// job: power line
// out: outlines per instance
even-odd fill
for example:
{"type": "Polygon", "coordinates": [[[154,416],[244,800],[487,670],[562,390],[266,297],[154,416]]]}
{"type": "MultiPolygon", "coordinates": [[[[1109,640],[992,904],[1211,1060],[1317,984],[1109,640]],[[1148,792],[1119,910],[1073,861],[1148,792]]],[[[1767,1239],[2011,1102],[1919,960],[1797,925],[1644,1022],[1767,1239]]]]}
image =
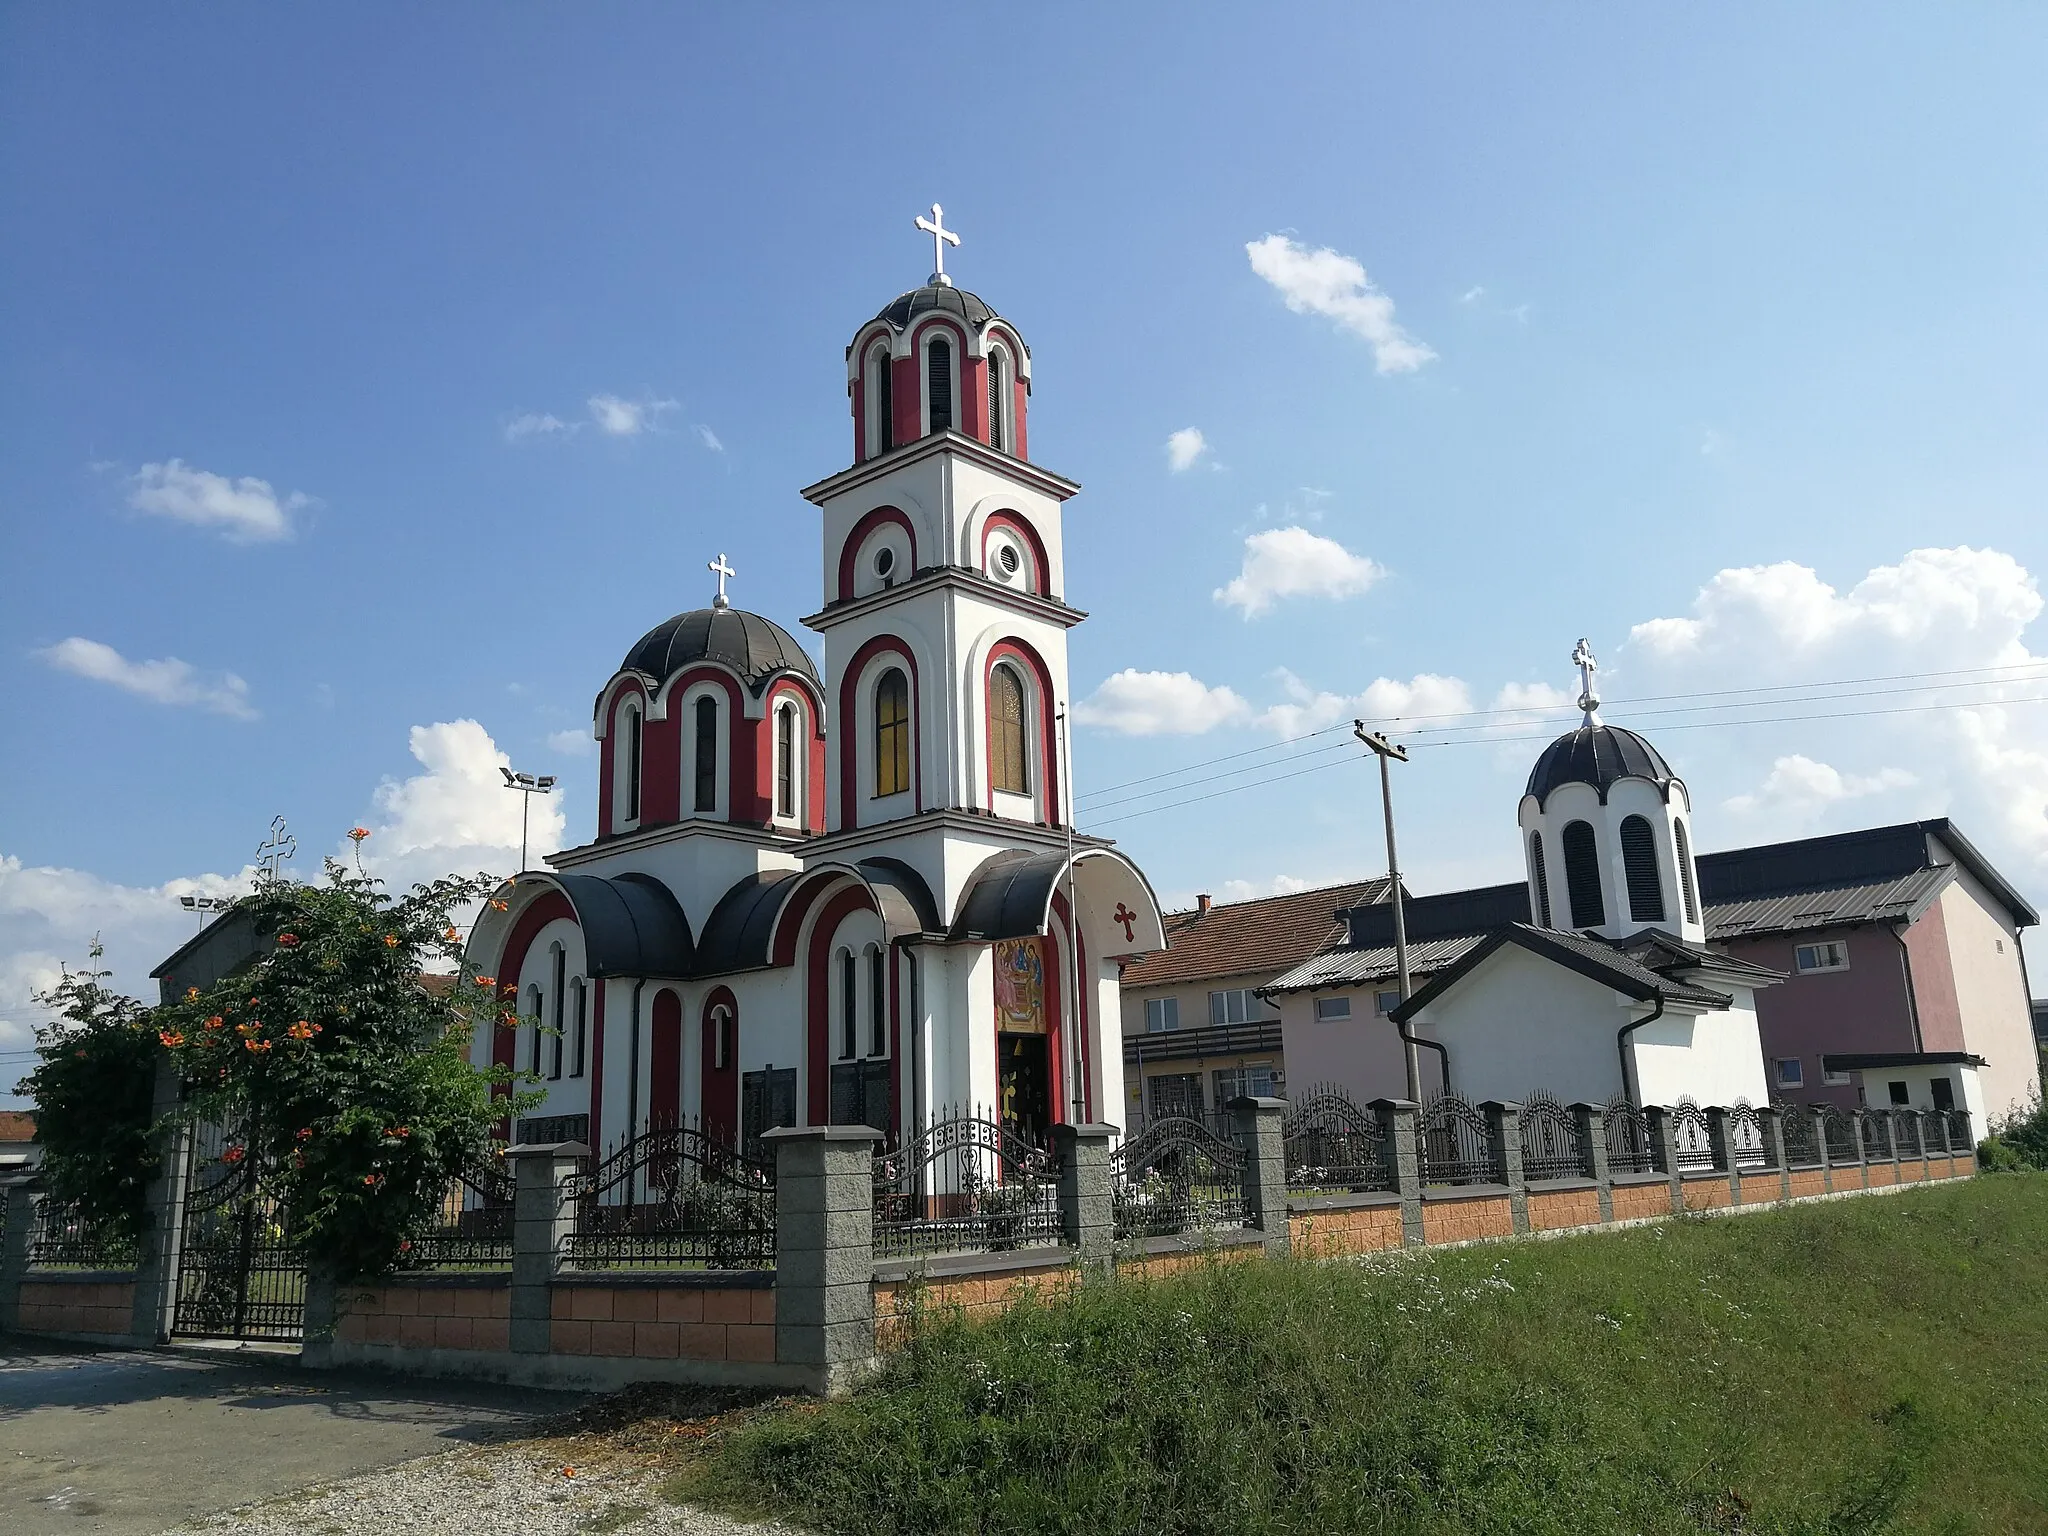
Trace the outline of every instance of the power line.
{"type": "Polygon", "coordinates": [[[1090,791],[1078,797],[1084,801],[1140,784],[1174,776],[1218,763],[1269,752],[1345,729],[1349,722],[1343,722],[1301,735],[1274,741],[1265,745],[1196,761],[1181,768],[1168,770],[1090,791]]]}
{"type": "MultiPolygon", "coordinates": [[[[1263,771],[1275,765],[1268,763],[1255,763],[1158,789],[1122,797],[1086,807],[1092,814],[1119,805],[1138,802],[1162,794],[1171,793],[1243,774],[1263,771]]],[[[1303,754],[1291,760],[1298,763],[1308,758],[1327,758],[1332,752],[1340,752],[1352,745],[1348,739],[1303,754]]]]}

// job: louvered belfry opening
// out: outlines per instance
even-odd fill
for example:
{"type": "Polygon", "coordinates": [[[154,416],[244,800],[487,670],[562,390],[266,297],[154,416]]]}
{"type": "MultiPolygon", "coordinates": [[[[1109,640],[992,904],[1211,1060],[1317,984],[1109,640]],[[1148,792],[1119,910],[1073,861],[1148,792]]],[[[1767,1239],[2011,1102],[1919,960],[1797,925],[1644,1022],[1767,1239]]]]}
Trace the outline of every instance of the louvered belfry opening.
{"type": "Polygon", "coordinates": [[[1530,861],[1534,887],[1535,915],[1538,926],[1546,928],[1551,926],[1550,901],[1541,833],[1532,833],[1530,840],[1530,861]]]}
{"type": "Polygon", "coordinates": [[[880,347],[873,353],[873,364],[877,395],[877,452],[885,452],[893,447],[893,405],[892,368],[887,347],[880,347]]]}
{"type": "Polygon", "coordinates": [[[999,450],[1004,449],[1003,414],[1002,405],[1004,372],[1001,352],[991,351],[987,366],[988,398],[988,441],[990,446],[999,450]]]}
{"type": "Polygon", "coordinates": [[[1630,815],[1621,822],[1620,837],[1632,921],[1658,923],[1666,920],[1654,833],[1647,819],[1639,815],[1630,815]]]}
{"type": "Polygon", "coordinates": [[[1568,896],[1573,927],[1581,929],[1602,927],[1606,922],[1600,877],[1597,839],[1593,827],[1585,821],[1573,821],[1564,828],[1562,838],[1568,896]]]}
{"type": "Polygon", "coordinates": [[[713,812],[716,808],[717,765],[717,702],[709,697],[700,697],[694,707],[693,809],[698,812],[713,812]]]}
{"type": "Polygon", "coordinates": [[[1696,924],[1700,921],[1695,872],[1689,845],[1688,832],[1684,821],[1675,821],[1674,828],[1681,888],[1687,922],[1696,924]]]}
{"type": "Polygon", "coordinates": [[[953,428],[952,394],[953,361],[951,343],[943,338],[933,338],[927,349],[927,386],[929,431],[935,433],[953,428]]]}

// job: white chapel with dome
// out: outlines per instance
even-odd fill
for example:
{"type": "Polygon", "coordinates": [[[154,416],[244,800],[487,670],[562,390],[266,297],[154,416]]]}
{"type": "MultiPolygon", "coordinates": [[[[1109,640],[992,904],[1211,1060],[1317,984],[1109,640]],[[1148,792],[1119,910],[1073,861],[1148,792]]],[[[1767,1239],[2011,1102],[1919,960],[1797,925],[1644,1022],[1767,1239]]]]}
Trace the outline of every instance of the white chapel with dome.
{"type": "Polygon", "coordinates": [[[662,621],[633,644],[595,699],[600,791],[594,835],[496,891],[469,939],[468,962],[516,992],[515,1018],[477,1041],[475,1059],[538,1073],[547,1102],[515,1128],[516,1140],[609,1142],[686,1120],[727,1141],[780,1125],[868,1124],[893,1139],[958,1105],[995,1110],[1015,1132],[1042,1141],[1054,1123],[1110,1120],[1123,1100],[1119,960],[1163,947],[1161,916],[1146,878],[1124,854],[1074,829],[1066,737],[1068,631],[1086,616],[1068,602],[1062,507],[1080,488],[1029,459],[1030,352],[1017,328],[944,274],[944,245],[959,243],[933,207],[934,274],[857,328],[846,351],[852,463],[802,492],[820,510],[819,607],[801,622],[821,638],[822,670],[783,626],[730,604],[721,554],[712,604],[662,621]]]}

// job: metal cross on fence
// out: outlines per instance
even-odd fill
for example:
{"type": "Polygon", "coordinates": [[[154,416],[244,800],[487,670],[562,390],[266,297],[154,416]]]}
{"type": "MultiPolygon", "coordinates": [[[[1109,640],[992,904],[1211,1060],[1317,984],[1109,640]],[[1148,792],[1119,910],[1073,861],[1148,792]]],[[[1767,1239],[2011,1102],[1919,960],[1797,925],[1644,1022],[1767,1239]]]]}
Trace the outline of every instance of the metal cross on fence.
{"type": "Polygon", "coordinates": [[[296,849],[296,838],[286,830],[286,818],[281,814],[273,818],[268,838],[256,849],[259,879],[268,882],[281,878],[280,863],[293,857],[296,849]]]}
{"type": "Polygon", "coordinates": [[[934,242],[934,270],[929,280],[932,284],[940,286],[952,286],[951,281],[944,271],[943,256],[945,246],[949,244],[957,248],[960,244],[960,237],[957,232],[949,231],[943,227],[942,208],[935,202],[931,208],[931,220],[918,216],[915,221],[915,227],[932,235],[934,242]]]}
{"type": "Polygon", "coordinates": [[[724,553],[720,552],[715,561],[708,564],[706,568],[718,578],[717,592],[714,599],[714,608],[723,609],[730,606],[724,585],[728,579],[736,576],[738,572],[727,563],[724,553]]]}

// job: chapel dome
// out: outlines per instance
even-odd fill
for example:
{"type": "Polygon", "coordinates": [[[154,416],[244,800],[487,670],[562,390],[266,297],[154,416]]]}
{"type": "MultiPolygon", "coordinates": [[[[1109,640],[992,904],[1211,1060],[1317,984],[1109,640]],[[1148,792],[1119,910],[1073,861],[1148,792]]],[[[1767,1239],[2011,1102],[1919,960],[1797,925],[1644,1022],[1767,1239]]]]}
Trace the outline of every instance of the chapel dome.
{"type": "Polygon", "coordinates": [[[977,330],[996,317],[996,312],[975,294],[951,285],[928,283],[921,287],[903,293],[877,313],[875,320],[883,320],[899,331],[926,313],[948,314],[963,320],[971,330],[977,330]]]}
{"type": "Polygon", "coordinates": [[[1645,738],[1627,729],[1601,724],[1587,724],[1563,734],[1545,748],[1532,769],[1525,794],[1542,803],[1560,786],[1577,783],[1593,786],[1604,802],[1610,787],[1620,779],[1631,777],[1649,780],[1663,790],[1678,778],[1660,752],[1645,738]]]}
{"type": "Polygon", "coordinates": [[[696,662],[709,661],[731,668],[757,694],[770,676],[783,670],[794,671],[822,690],[815,664],[800,644],[784,629],[765,617],[728,606],[695,609],[672,617],[648,632],[633,646],[622,663],[620,671],[637,671],[662,681],[696,662]]]}

